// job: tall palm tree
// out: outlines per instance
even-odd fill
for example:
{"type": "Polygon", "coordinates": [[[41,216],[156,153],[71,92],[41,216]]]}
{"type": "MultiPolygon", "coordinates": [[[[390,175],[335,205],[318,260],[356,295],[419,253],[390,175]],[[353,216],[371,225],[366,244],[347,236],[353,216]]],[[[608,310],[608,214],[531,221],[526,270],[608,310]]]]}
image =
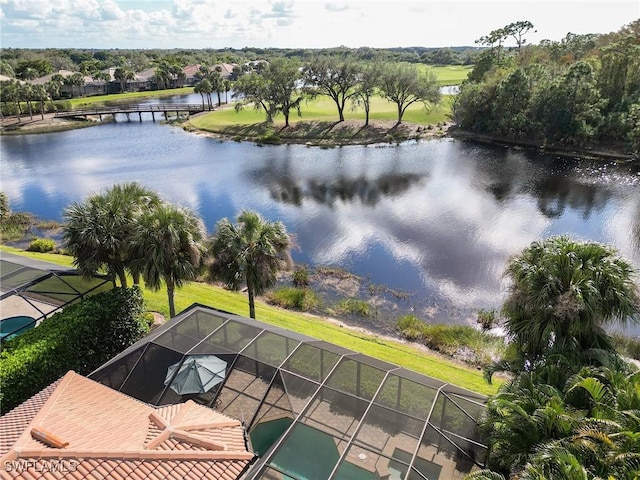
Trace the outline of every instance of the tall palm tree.
{"type": "Polygon", "coordinates": [[[33,91],[34,99],[38,101],[41,115],[41,118],[44,119],[45,109],[45,104],[50,98],[49,94],[46,89],[44,85],[35,85],[33,91]]]}
{"type": "Polygon", "coordinates": [[[255,319],[255,295],[261,294],[268,288],[275,284],[277,272],[291,265],[290,249],[292,242],[282,222],[267,222],[258,213],[244,210],[238,216],[235,226],[226,217],[217,223],[216,230],[211,243],[211,249],[214,259],[209,272],[216,278],[223,280],[230,288],[237,291],[246,284],[249,302],[250,317],[255,319]]]}
{"type": "Polygon", "coordinates": [[[122,287],[127,287],[124,257],[122,252],[126,251],[126,239],[117,234],[118,226],[121,221],[121,214],[110,205],[106,197],[102,195],[94,195],[82,203],[75,202],[65,209],[64,214],[65,224],[63,228],[63,237],[66,248],[74,258],[74,265],[83,276],[88,277],[98,272],[105,267],[115,287],[117,277],[120,281],[122,287]]]}
{"type": "Polygon", "coordinates": [[[208,108],[210,111],[213,107],[212,105],[211,94],[213,90],[212,86],[210,82],[207,78],[203,78],[203,79],[197,82],[194,86],[194,92],[201,94],[203,105],[203,110],[205,107],[204,106],[205,97],[206,95],[208,108]]]}
{"type": "Polygon", "coordinates": [[[123,67],[117,67],[114,72],[114,78],[120,82],[121,88],[121,93],[125,92],[127,88],[127,81],[135,79],[135,73],[131,70],[127,68],[123,67]]]}
{"type": "Polygon", "coordinates": [[[194,279],[198,273],[202,257],[205,252],[204,240],[206,235],[205,229],[201,220],[189,211],[164,202],[162,204],[143,213],[139,219],[139,228],[134,242],[137,252],[139,269],[147,287],[158,291],[163,283],[166,285],[171,318],[176,315],[174,297],[175,288],[179,288],[187,281],[194,279]]]}
{"type": "Polygon", "coordinates": [[[138,260],[138,252],[132,248],[134,236],[138,227],[138,218],[145,212],[154,208],[161,203],[158,194],[135,182],[121,184],[117,184],[108,189],[104,193],[91,196],[83,203],[74,203],[64,211],[65,223],[63,235],[67,248],[74,257],[74,264],[83,275],[90,276],[105,266],[115,284],[115,277],[119,279],[122,286],[127,286],[126,270],[130,271],[136,285],[139,279],[138,260]]]}
{"type": "Polygon", "coordinates": [[[505,274],[512,282],[510,293],[502,308],[506,328],[523,354],[527,365],[533,366],[551,351],[582,351],[592,348],[612,349],[610,338],[604,329],[606,325],[616,322],[638,321],[640,312],[640,303],[633,280],[634,271],[629,263],[622,259],[612,247],[593,242],[577,242],[566,236],[559,236],[536,242],[510,261],[505,274]]]}

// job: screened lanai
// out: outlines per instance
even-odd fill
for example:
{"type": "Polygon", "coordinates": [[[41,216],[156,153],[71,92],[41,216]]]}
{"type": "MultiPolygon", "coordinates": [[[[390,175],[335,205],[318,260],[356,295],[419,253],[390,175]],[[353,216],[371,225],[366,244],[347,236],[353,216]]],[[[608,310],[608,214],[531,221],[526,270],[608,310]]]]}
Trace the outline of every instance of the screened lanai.
{"type": "Polygon", "coordinates": [[[463,478],[466,473],[484,466],[487,450],[477,437],[476,421],[484,408],[485,397],[452,385],[311,337],[200,305],[193,305],[91,374],[90,378],[150,404],[163,405],[178,403],[191,399],[241,421],[246,429],[248,446],[259,456],[244,478],[290,480],[358,479],[450,480],[463,478]]]}
{"type": "Polygon", "coordinates": [[[87,279],[80,276],[72,269],[66,269],[58,265],[3,252],[0,261],[0,325],[1,339],[7,339],[37,325],[42,320],[82,298],[112,288],[111,282],[104,277],[98,276],[87,279]]]}

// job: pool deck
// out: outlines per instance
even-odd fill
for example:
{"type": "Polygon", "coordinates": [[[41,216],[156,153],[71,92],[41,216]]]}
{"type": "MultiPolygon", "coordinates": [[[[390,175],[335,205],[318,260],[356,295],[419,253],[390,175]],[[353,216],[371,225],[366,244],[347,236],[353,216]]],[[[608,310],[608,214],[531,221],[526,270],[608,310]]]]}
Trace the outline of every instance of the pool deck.
{"type": "MultiPolygon", "coordinates": [[[[52,312],[60,307],[53,302],[49,303],[40,298],[36,298],[36,295],[30,295],[27,297],[19,294],[19,288],[9,288],[5,289],[3,285],[0,285],[0,290],[3,294],[16,290],[16,294],[8,296],[0,301],[0,318],[9,318],[15,316],[30,316],[34,318],[39,318],[52,312]]],[[[71,268],[40,260],[29,258],[2,251],[0,254],[0,260],[13,263],[26,268],[41,270],[44,276],[51,271],[60,271],[69,272],[75,270],[71,268]]]]}

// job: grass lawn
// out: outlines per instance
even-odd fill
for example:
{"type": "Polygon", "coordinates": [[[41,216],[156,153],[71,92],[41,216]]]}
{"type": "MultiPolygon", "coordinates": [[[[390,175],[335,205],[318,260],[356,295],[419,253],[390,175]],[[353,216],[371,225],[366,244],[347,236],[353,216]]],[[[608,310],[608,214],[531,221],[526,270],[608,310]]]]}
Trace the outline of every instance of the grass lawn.
{"type": "MultiPolygon", "coordinates": [[[[249,107],[237,112],[231,107],[199,115],[190,119],[189,124],[198,129],[210,131],[219,131],[225,127],[261,123],[265,121],[265,115],[263,111],[249,107]]],[[[302,121],[307,122],[315,121],[326,122],[334,122],[338,120],[338,115],[335,103],[328,96],[321,96],[316,99],[304,102],[301,107],[302,117],[298,116],[296,112],[292,112],[290,116],[290,123],[295,124],[302,121]]],[[[448,121],[451,110],[451,96],[443,96],[439,105],[427,111],[422,104],[414,104],[408,107],[403,118],[404,122],[422,125],[433,125],[448,121]]],[[[372,102],[370,116],[371,121],[397,121],[397,105],[379,97],[375,97],[372,102]]],[[[364,122],[365,114],[363,108],[352,109],[348,106],[344,112],[346,120],[356,120],[364,122]]],[[[284,118],[280,115],[275,118],[275,125],[284,125],[284,118]]]]}
{"type": "Polygon", "coordinates": [[[440,85],[459,85],[465,80],[473,68],[473,65],[460,65],[434,66],[419,64],[420,68],[433,71],[435,73],[440,85]]]}
{"type": "MultiPolygon", "coordinates": [[[[494,384],[488,385],[484,380],[481,372],[472,368],[460,365],[440,356],[426,353],[415,345],[360,332],[339,326],[316,316],[286,310],[256,301],[256,316],[258,320],[330,342],[362,353],[486,395],[495,393],[501,381],[494,378],[494,384]]],[[[245,295],[205,283],[191,282],[175,292],[176,311],[181,311],[194,303],[199,303],[244,316],[248,316],[248,303],[245,295]]],[[[0,250],[67,266],[72,265],[72,258],[62,255],[28,252],[5,246],[0,246],[0,250]]],[[[168,304],[165,289],[155,292],[143,288],[147,309],[160,312],[168,317],[168,304]]]]}
{"type": "Polygon", "coordinates": [[[119,94],[99,95],[87,97],[75,98],[69,100],[73,109],[88,107],[94,105],[101,105],[112,102],[122,103],[137,102],[141,100],[166,96],[185,95],[193,93],[193,87],[179,88],[153,91],[133,92],[128,92],[119,94]]]}

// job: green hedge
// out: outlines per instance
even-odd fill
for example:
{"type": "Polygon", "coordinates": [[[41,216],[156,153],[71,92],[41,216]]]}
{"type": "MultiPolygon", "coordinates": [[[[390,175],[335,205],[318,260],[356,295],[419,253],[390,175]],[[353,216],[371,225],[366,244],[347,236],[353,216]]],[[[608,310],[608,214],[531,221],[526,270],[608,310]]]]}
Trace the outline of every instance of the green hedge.
{"type": "Polygon", "coordinates": [[[127,289],[120,288],[98,294],[68,307],[46,320],[39,326],[4,343],[0,356],[0,413],[4,414],[62,376],[70,369],[86,375],[132,344],[148,332],[148,326],[143,317],[143,297],[138,287],[127,289]]]}

